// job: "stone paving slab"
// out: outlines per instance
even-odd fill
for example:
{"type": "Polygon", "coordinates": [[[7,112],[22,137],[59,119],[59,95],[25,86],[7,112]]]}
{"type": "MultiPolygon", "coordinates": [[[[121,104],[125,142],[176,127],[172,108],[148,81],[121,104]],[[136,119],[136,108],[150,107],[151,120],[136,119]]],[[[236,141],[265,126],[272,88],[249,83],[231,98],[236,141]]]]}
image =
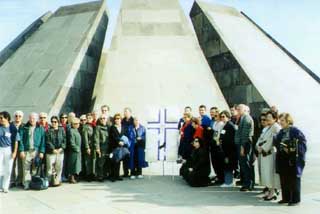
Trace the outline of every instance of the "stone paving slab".
{"type": "Polygon", "coordinates": [[[8,194],[0,193],[0,206],[1,214],[22,213],[26,214],[39,213],[46,214],[57,213],[61,214],[68,213],[137,213],[141,214],[148,213],[204,213],[222,213],[226,214],[241,213],[255,214],[264,213],[288,213],[292,214],[299,213],[307,214],[316,213],[320,206],[320,200],[315,199],[320,196],[319,192],[315,193],[304,193],[303,198],[303,203],[297,207],[280,206],[275,202],[265,202],[259,199],[259,190],[253,192],[245,193],[240,192],[238,187],[228,189],[217,187],[191,188],[179,177],[163,176],[146,176],[141,180],[131,180],[127,179],[123,181],[114,183],[108,182],[101,183],[95,182],[81,182],[77,184],[64,184],[60,187],[56,188],[50,188],[45,191],[26,191],[18,189],[14,189],[8,194]]]}

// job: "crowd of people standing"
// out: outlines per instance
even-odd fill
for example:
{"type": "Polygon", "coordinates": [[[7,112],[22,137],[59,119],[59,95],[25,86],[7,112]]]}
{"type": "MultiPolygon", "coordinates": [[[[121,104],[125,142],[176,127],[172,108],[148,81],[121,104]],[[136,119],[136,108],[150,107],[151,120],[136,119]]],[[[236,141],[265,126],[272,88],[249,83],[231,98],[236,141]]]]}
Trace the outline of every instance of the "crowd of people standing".
{"type": "MultiPolygon", "coordinates": [[[[132,179],[143,178],[142,169],[149,166],[145,159],[146,135],[146,130],[137,117],[133,117],[130,108],[124,108],[123,118],[119,112],[112,117],[109,114],[109,106],[103,105],[100,113],[94,112],[82,115],[78,119],[73,112],[67,114],[63,113],[58,116],[52,116],[49,123],[47,113],[30,113],[27,123],[23,123],[24,115],[22,111],[15,111],[13,121],[7,111],[0,112],[0,191],[7,193],[10,187],[17,186],[29,189],[32,175],[35,170],[43,167],[51,186],[60,186],[63,180],[75,184],[81,179],[89,181],[103,181],[107,179],[113,182],[123,180],[120,176],[120,167],[122,162],[123,177],[128,177],[132,179]]],[[[263,199],[267,201],[276,200],[280,189],[282,194],[282,199],[279,203],[286,203],[291,206],[299,204],[301,197],[301,177],[305,165],[306,139],[302,132],[293,125],[293,120],[290,114],[286,113],[278,114],[277,108],[263,109],[257,122],[250,115],[250,108],[242,103],[227,110],[220,111],[217,107],[210,108],[210,117],[206,114],[207,108],[203,105],[199,106],[199,117],[193,117],[191,107],[185,107],[183,116],[178,123],[178,128],[180,135],[180,142],[178,150],[178,163],[182,163],[180,174],[192,187],[199,187],[213,185],[218,185],[225,188],[241,185],[240,191],[253,191],[255,184],[255,176],[254,163],[258,162],[260,185],[265,186],[263,199]],[[215,177],[210,179],[211,167],[214,171],[215,177]]]]}
{"type": "Polygon", "coordinates": [[[260,185],[264,186],[262,198],[267,201],[277,200],[280,188],[282,193],[282,199],[278,203],[293,206],[299,204],[301,200],[301,176],[305,165],[306,139],[304,135],[297,127],[293,126],[293,120],[291,115],[287,113],[278,114],[276,107],[262,110],[259,120],[256,125],[253,118],[250,115],[250,110],[248,106],[241,104],[227,110],[221,111],[216,107],[210,108],[210,117],[206,115],[206,106],[203,105],[199,106],[199,113],[200,117],[193,117],[191,107],[185,107],[183,116],[180,120],[178,127],[180,131],[180,143],[178,152],[179,158],[177,162],[182,164],[180,173],[190,186],[198,187],[212,185],[218,185],[225,188],[237,185],[241,186],[240,191],[253,191],[255,184],[255,163],[258,162],[260,185]],[[210,180],[211,167],[211,163],[215,176],[210,180]],[[258,136],[256,140],[254,136],[258,136]]]}
{"type": "Polygon", "coordinates": [[[15,111],[13,121],[7,111],[0,112],[0,191],[8,193],[9,187],[20,186],[27,190],[30,188],[31,177],[39,168],[44,170],[51,186],[60,186],[63,180],[73,184],[81,179],[89,181],[103,181],[107,179],[113,182],[123,180],[120,176],[120,165],[122,161],[124,177],[130,177],[130,179],[143,178],[142,169],[149,165],[145,160],[146,131],[145,127],[141,125],[138,118],[132,116],[130,108],[124,108],[123,118],[120,113],[115,114],[113,117],[109,116],[109,106],[103,105],[100,113],[94,112],[82,115],[78,119],[73,111],[69,114],[63,113],[59,116],[52,116],[49,123],[47,113],[30,113],[27,124],[23,122],[24,115],[22,111],[15,111]]]}

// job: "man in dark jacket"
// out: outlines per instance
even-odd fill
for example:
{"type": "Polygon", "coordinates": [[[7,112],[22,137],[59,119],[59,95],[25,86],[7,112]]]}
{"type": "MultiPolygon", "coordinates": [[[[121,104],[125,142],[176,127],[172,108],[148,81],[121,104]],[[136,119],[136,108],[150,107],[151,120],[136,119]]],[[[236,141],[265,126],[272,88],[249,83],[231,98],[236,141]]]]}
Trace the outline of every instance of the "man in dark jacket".
{"type": "Polygon", "coordinates": [[[38,158],[43,159],[45,151],[45,132],[44,128],[37,124],[38,115],[35,113],[31,113],[29,117],[29,121],[21,131],[20,135],[21,139],[19,143],[19,150],[21,159],[23,159],[24,166],[24,170],[23,183],[25,189],[29,189],[29,186],[31,179],[30,169],[35,160],[40,159],[38,158]]]}
{"type": "Polygon", "coordinates": [[[109,175],[110,174],[110,163],[108,155],[109,135],[108,130],[109,132],[109,127],[107,123],[108,118],[106,114],[102,114],[99,119],[100,120],[94,131],[94,147],[97,154],[97,179],[101,182],[103,181],[104,177],[104,167],[105,165],[109,166],[106,170],[107,170],[107,175],[109,175]]]}
{"type": "Polygon", "coordinates": [[[254,183],[254,179],[253,181],[254,176],[252,168],[253,167],[252,162],[253,156],[253,152],[252,139],[254,132],[254,123],[252,118],[249,114],[249,107],[243,104],[239,104],[237,108],[240,117],[240,121],[238,126],[236,126],[235,139],[235,144],[236,144],[239,156],[240,171],[243,176],[243,183],[240,191],[248,191],[252,190],[254,183]]]}

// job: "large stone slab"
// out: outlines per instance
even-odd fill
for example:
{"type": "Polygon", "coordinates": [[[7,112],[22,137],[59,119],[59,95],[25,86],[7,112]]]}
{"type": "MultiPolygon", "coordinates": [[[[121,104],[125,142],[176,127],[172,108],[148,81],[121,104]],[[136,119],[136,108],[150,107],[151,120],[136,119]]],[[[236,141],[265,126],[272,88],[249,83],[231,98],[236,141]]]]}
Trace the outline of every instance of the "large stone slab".
{"type": "Polygon", "coordinates": [[[251,20],[242,13],[233,8],[208,3],[201,1],[196,1],[193,6],[190,15],[201,46],[208,60],[220,86],[229,104],[242,102],[247,103],[252,107],[252,112],[257,115],[260,109],[265,106],[276,105],[281,112],[290,112],[294,117],[296,126],[302,129],[306,135],[309,142],[309,156],[317,157],[320,146],[320,135],[317,116],[315,117],[314,110],[320,108],[320,99],[318,99],[320,88],[319,80],[298,60],[251,20]],[[227,79],[231,79],[236,76],[237,80],[227,86],[224,82],[227,79]],[[237,74],[240,69],[240,75],[237,74]]]}
{"type": "Polygon", "coordinates": [[[85,112],[89,110],[92,93],[108,21],[105,5],[105,1],[98,1],[81,4],[61,7],[54,13],[39,27],[24,37],[25,40],[5,62],[0,68],[0,77],[1,81],[0,88],[0,109],[12,112],[16,110],[22,110],[27,114],[33,111],[37,112],[42,111],[48,112],[50,115],[59,113],[61,111],[74,111],[78,113],[85,112]]]}
{"type": "MultiPolygon", "coordinates": [[[[175,161],[177,157],[178,134],[177,123],[182,114],[183,108],[188,105],[192,106],[194,110],[194,116],[198,116],[198,106],[203,103],[209,107],[214,106],[225,109],[227,105],[207,62],[201,50],[194,33],[177,0],[157,0],[153,1],[143,0],[124,0],[121,7],[115,32],[112,39],[111,47],[106,53],[106,57],[99,70],[94,95],[95,105],[97,109],[103,104],[110,105],[112,113],[123,112],[124,107],[131,107],[135,116],[139,117],[142,123],[148,128],[147,135],[147,159],[152,162],[156,162],[160,160],[175,161]],[[164,142],[168,143],[166,149],[159,151],[157,147],[164,142]]],[[[152,164],[149,170],[154,174],[162,174],[162,162],[152,164]]],[[[171,164],[165,164],[165,174],[177,174],[177,169],[171,164]]]]}

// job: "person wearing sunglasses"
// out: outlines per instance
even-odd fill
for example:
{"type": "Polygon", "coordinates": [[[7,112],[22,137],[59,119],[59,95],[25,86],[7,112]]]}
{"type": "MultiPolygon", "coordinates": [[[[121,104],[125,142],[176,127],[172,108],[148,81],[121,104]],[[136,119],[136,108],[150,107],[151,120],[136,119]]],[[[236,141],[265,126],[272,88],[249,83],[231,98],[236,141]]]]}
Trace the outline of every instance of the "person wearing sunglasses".
{"type": "Polygon", "coordinates": [[[43,112],[42,111],[39,115],[39,122],[38,122],[40,126],[42,126],[45,130],[47,132],[49,128],[49,124],[47,120],[47,116],[48,117],[47,113],[43,112]]]}
{"type": "MultiPolygon", "coordinates": [[[[11,176],[10,187],[18,186],[22,186],[23,168],[23,163],[18,154],[15,159],[14,159],[12,172],[11,176]]],[[[15,127],[18,131],[18,133],[20,133],[25,124],[23,123],[23,119],[24,113],[21,111],[19,110],[14,112],[14,117],[12,123],[11,121],[11,125],[15,127]]]]}
{"type": "Polygon", "coordinates": [[[259,163],[260,169],[260,184],[268,188],[263,197],[266,201],[276,200],[277,198],[276,193],[276,189],[280,189],[280,184],[279,175],[275,173],[275,159],[276,151],[274,146],[273,141],[275,137],[281,129],[280,125],[276,122],[278,119],[278,113],[271,111],[267,111],[269,112],[265,113],[266,125],[256,144],[256,148],[258,152],[259,156],[258,160],[261,162],[259,163]]]}
{"type": "Polygon", "coordinates": [[[68,117],[69,116],[65,113],[61,113],[60,116],[60,121],[59,119],[60,125],[61,126],[64,128],[65,132],[67,131],[68,117]]]}
{"type": "Polygon", "coordinates": [[[64,156],[64,151],[66,147],[66,135],[63,127],[59,125],[59,121],[57,116],[52,116],[51,119],[51,126],[47,132],[46,135],[46,168],[47,176],[49,180],[51,186],[59,186],[61,183],[61,178],[64,156]]]}
{"type": "Polygon", "coordinates": [[[98,181],[103,182],[105,178],[109,178],[110,176],[110,160],[108,156],[109,136],[109,130],[110,128],[108,124],[108,118],[106,114],[102,114],[99,119],[99,122],[94,131],[93,140],[94,150],[96,154],[96,177],[98,181]]]}
{"type": "Polygon", "coordinates": [[[45,129],[37,123],[38,117],[38,113],[31,113],[29,116],[29,120],[23,128],[20,133],[21,139],[19,143],[20,158],[23,159],[24,171],[23,181],[24,189],[29,189],[29,185],[31,180],[31,176],[30,169],[33,163],[38,164],[34,161],[45,158],[44,157],[46,145],[45,144],[45,129]]]}
{"type": "Polygon", "coordinates": [[[69,134],[70,135],[69,144],[67,164],[67,170],[69,177],[69,183],[73,184],[77,183],[76,178],[76,176],[78,176],[82,169],[81,160],[81,136],[79,132],[80,120],[79,118],[74,117],[72,121],[71,122],[72,127],[69,134]]]}

